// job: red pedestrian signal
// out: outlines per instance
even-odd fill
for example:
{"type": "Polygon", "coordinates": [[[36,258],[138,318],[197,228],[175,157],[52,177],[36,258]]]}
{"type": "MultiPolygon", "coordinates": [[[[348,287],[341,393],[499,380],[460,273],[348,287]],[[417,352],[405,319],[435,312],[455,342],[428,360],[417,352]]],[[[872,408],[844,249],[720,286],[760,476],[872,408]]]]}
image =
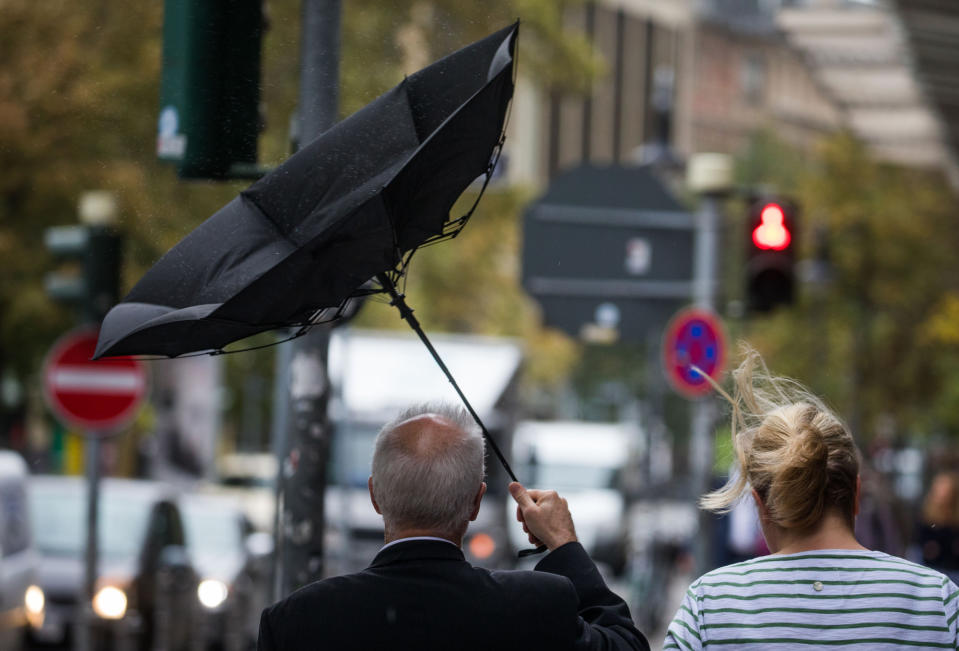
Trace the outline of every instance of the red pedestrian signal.
{"type": "Polygon", "coordinates": [[[752,233],[752,241],[759,249],[779,251],[785,250],[789,245],[792,239],[790,231],[785,224],[785,216],[782,207],[775,203],[768,203],[760,210],[760,222],[754,229],[752,233]]]}
{"type": "Polygon", "coordinates": [[[779,305],[792,303],[795,298],[795,276],[794,271],[797,225],[795,204],[782,198],[774,200],[760,198],[752,201],[749,207],[745,263],[746,269],[746,300],[749,309],[754,312],[767,312],[779,305]]]}

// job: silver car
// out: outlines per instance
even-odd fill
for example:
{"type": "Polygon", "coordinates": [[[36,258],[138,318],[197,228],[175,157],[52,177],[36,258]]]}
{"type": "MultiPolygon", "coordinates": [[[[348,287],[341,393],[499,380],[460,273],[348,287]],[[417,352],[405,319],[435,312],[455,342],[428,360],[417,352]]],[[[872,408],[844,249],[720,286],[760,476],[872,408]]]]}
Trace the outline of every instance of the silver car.
{"type": "Polygon", "coordinates": [[[101,483],[98,536],[99,554],[95,596],[90,604],[79,601],[84,576],[84,552],[86,536],[86,482],[80,477],[36,476],[30,480],[30,508],[35,526],[36,544],[43,560],[36,578],[47,600],[43,625],[31,633],[34,643],[67,644],[79,631],[85,611],[92,613],[89,619],[95,648],[134,649],[162,648],[190,649],[196,610],[194,606],[197,578],[186,554],[182,522],[172,489],[160,483],[134,480],[104,479],[101,483]]]}
{"type": "Polygon", "coordinates": [[[270,534],[256,532],[245,515],[240,501],[230,495],[194,493],[183,496],[180,503],[184,519],[187,549],[200,580],[195,597],[199,611],[200,638],[204,647],[233,651],[254,648],[256,641],[260,612],[270,603],[269,584],[270,556],[273,544],[270,534]]]}
{"type": "Polygon", "coordinates": [[[38,558],[33,546],[27,498],[27,465],[17,453],[0,449],[0,649],[15,651],[21,648],[24,636],[29,626],[39,627],[42,623],[44,610],[44,594],[33,582],[38,558]]]}

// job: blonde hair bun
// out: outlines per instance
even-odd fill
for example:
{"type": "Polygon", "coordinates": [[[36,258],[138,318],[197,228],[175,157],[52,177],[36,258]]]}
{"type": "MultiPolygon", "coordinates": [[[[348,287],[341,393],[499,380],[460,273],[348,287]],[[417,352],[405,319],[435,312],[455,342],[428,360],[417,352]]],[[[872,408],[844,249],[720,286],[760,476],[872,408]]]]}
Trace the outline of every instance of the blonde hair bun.
{"type": "Polygon", "coordinates": [[[747,346],[744,350],[744,360],[733,373],[734,395],[723,393],[732,405],[732,439],[738,470],[722,488],[703,496],[699,503],[707,510],[725,512],[751,487],[759,494],[773,523],[787,529],[805,530],[815,526],[829,510],[835,508],[853,525],[856,485],[859,469],[859,455],[851,435],[842,421],[817,398],[795,381],[771,376],[757,352],[747,346]]]}

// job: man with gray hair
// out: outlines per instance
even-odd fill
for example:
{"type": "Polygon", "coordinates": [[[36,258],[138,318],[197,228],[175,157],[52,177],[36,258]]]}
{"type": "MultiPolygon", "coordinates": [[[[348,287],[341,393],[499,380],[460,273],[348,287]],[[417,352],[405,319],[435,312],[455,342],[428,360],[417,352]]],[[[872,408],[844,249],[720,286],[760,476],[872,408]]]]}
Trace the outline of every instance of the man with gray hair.
{"type": "Polygon", "coordinates": [[[517,504],[517,517],[533,544],[546,546],[549,552],[532,571],[491,571],[468,564],[460,548],[469,523],[476,519],[484,492],[484,442],[476,426],[464,410],[443,405],[420,405],[407,410],[381,429],[376,441],[369,487],[373,508],[384,517],[385,544],[368,568],[355,574],[327,578],[302,588],[262,613],[258,645],[259,651],[314,649],[456,649],[484,651],[552,649],[649,649],[647,641],[635,627],[623,600],[610,591],[577,539],[566,501],[552,491],[527,490],[515,481],[508,487],[517,504]]]}

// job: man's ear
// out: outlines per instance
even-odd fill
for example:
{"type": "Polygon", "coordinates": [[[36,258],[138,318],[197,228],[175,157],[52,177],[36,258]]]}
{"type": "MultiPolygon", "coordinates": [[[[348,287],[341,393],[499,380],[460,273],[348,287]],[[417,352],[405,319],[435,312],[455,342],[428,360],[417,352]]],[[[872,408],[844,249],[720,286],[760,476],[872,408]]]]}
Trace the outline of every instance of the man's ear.
{"type": "Polygon", "coordinates": [[[377,503],[374,495],[373,484],[373,479],[371,475],[368,479],[368,486],[370,498],[372,505],[377,514],[382,514],[382,513],[377,503]]]}
{"type": "Polygon", "coordinates": [[[469,520],[471,521],[475,521],[478,515],[481,503],[482,498],[487,490],[487,486],[485,482],[482,482],[479,490],[475,496],[473,506],[469,520]]]}

